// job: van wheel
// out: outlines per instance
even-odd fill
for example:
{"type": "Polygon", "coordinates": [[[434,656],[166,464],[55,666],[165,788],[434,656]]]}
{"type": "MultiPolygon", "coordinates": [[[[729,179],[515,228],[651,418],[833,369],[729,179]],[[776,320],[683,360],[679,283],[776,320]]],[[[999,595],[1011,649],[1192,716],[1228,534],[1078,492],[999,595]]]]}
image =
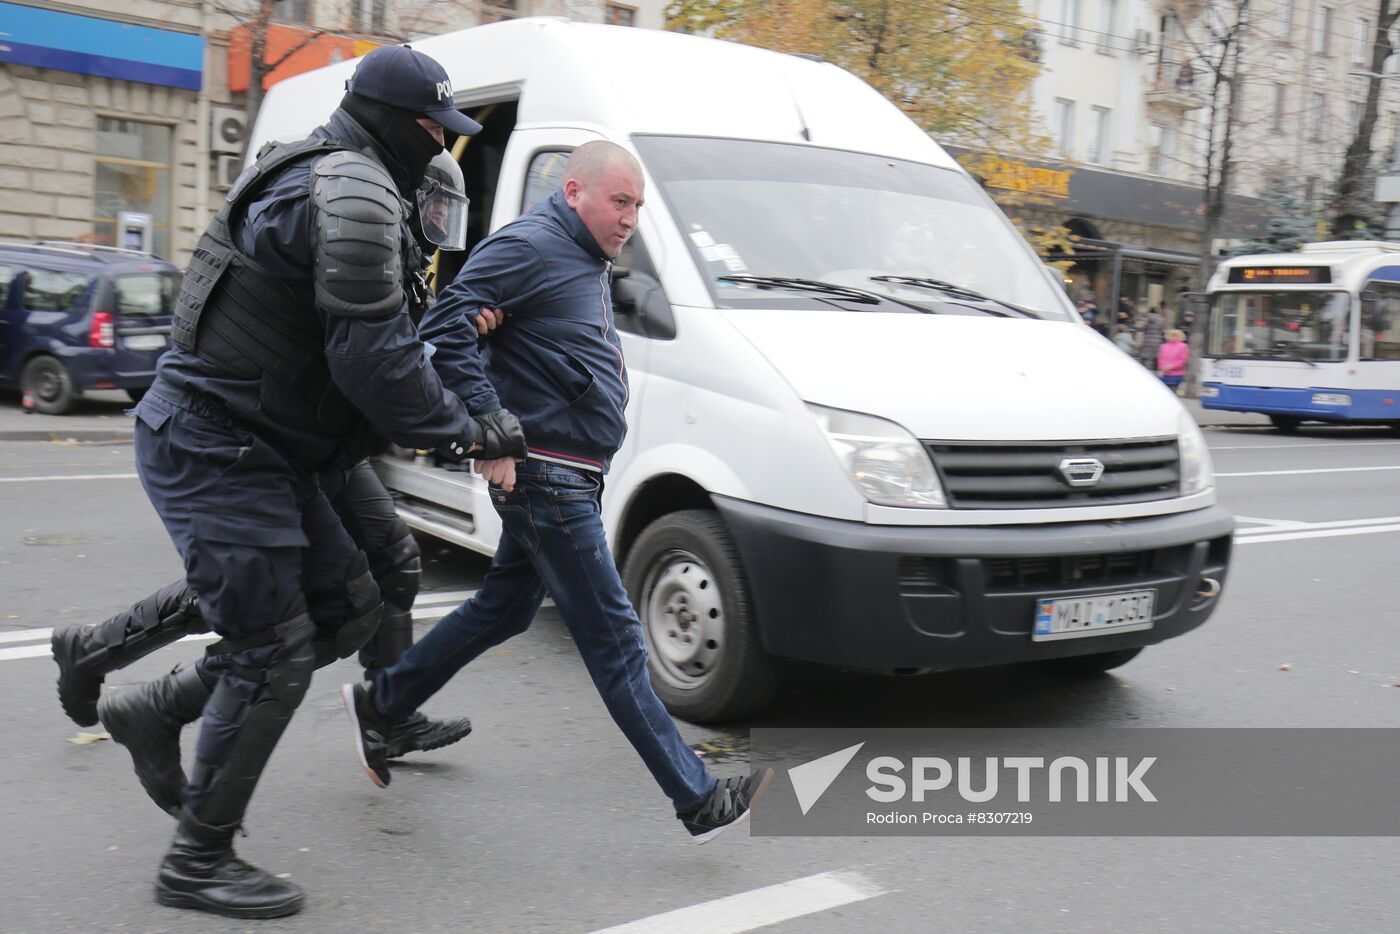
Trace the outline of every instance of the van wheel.
{"type": "Polygon", "coordinates": [[[1300,417],[1284,415],[1269,415],[1270,421],[1275,428],[1282,432],[1291,434],[1297,431],[1302,421],[1300,417]]]}
{"type": "Polygon", "coordinates": [[[1065,673],[1084,675],[1098,674],[1121,666],[1133,660],[1143,651],[1143,647],[1134,648],[1051,660],[1048,664],[1065,673]]]}
{"type": "Polygon", "coordinates": [[[65,366],[53,356],[41,355],[30,360],[23,368],[20,383],[21,391],[32,393],[34,410],[42,414],[53,415],[62,415],[72,408],[76,397],[71,378],[65,366]]]}
{"type": "Polygon", "coordinates": [[[762,649],[755,627],[748,587],[739,555],[725,524],[715,513],[705,510],[686,510],[658,518],[641,533],[629,552],[623,572],[624,584],[641,620],[648,647],[648,663],[654,690],[673,715],[699,723],[733,720],[759,710],[769,702],[780,684],[777,663],[762,649]]]}
{"type": "Polygon", "coordinates": [[[147,388],[133,389],[129,388],[124,391],[132,403],[137,403],[141,402],[147,392],[147,388]]]}

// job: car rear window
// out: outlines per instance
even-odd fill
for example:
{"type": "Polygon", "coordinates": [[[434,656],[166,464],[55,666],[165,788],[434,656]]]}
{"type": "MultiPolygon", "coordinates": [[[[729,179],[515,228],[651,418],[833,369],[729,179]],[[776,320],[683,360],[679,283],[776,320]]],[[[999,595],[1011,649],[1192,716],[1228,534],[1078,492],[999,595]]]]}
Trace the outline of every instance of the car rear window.
{"type": "Polygon", "coordinates": [[[172,272],[120,275],[116,280],[116,300],[118,313],[125,315],[159,316],[172,314],[174,303],[180,284],[180,276],[172,272]]]}
{"type": "Polygon", "coordinates": [[[84,274],[35,268],[27,270],[25,286],[24,305],[26,309],[36,311],[66,311],[74,307],[88,291],[90,277],[84,274]]]}

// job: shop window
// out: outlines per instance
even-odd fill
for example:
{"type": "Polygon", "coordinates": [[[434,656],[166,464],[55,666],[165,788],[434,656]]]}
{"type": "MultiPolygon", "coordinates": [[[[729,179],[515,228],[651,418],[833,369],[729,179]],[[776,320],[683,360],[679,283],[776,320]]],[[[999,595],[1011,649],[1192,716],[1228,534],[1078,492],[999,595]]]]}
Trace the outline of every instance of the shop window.
{"type": "Polygon", "coordinates": [[[621,4],[607,3],[605,9],[605,22],[610,25],[623,26],[636,26],[636,7],[621,4]]]}
{"type": "Polygon", "coordinates": [[[148,214],[152,219],[154,253],[163,256],[170,256],[171,188],[173,144],[173,128],[167,125],[140,122],[110,117],[99,117],[95,155],[96,169],[95,203],[92,220],[95,239],[99,243],[115,246],[116,221],[121,211],[148,214]]]}

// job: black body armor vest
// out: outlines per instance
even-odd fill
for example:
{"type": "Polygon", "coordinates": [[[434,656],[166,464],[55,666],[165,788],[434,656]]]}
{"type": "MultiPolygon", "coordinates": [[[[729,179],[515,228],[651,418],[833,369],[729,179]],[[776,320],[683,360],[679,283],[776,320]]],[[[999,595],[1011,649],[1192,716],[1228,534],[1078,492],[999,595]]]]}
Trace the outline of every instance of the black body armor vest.
{"type": "MultiPolygon", "coordinates": [[[[259,400],[264,411],[282,425],[295,429],[342,436],[366,434],[367,422],[334,384],[324,354],[324,330],[316,310],[312,280],[289,280],[273,276],[234,245],[230,228],[262,185],[296,160],[356,148],[336,139],[310,139],[263,150],[257,162],[238,180],[225,203],[198,242],[182,282],[175,309],[172,336],[176,346],[214,364],[232,376],[259,381],[259,400]]],[[[418,279],[418,254],[409,231],[404,229],[401,236],[406,285],[418,279]]],[[[367,447],[361,436],[356,447],[367,447]]]]}

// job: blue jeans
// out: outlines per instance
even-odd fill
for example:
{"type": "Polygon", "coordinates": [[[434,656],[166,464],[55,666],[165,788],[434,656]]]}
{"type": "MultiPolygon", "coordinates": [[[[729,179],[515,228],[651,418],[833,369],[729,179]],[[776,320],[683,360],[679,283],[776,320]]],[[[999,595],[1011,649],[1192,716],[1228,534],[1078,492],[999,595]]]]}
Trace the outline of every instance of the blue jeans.
{"type": "Polygon", "coordinates": [[[547,593],[553,598],[608,711],[679,812],[701,805],[717,782],[685,742],[650,685],[641,624],[627,596],[606,543],[600,512],[601,479],[599,474],[541,461],[528,461],[518,467],[516,487],[510,494],[493,485],[490,496],[506,530],[479,593],[442,619],[395,664],[375,679],[375,702],[392,723],[404,720],[474,658],[528,628],[547,593]]]}

